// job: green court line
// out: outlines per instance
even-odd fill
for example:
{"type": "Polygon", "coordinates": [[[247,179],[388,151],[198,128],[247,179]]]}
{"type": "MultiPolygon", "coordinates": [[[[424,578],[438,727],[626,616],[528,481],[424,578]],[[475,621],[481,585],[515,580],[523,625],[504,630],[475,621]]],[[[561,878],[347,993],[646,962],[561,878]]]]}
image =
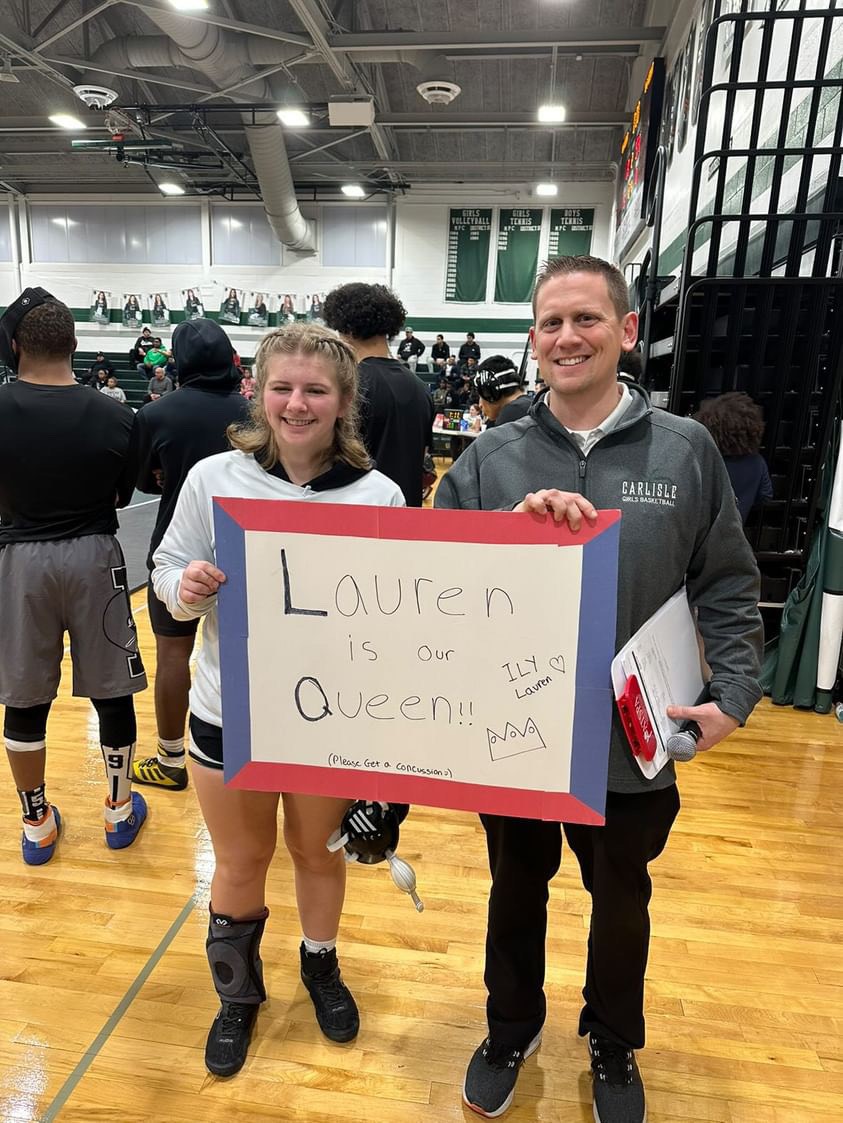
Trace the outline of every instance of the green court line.
{"type": "Polygon", "coordinates": [[[198,903],[195,893],[186,903],[97,1036],[90,1047],[68,1077],[44,1113],[39,1118],[39,1123],[52,1123],[73,1093],[76,1087],[107,1041],[152,972],[198,903]]]}

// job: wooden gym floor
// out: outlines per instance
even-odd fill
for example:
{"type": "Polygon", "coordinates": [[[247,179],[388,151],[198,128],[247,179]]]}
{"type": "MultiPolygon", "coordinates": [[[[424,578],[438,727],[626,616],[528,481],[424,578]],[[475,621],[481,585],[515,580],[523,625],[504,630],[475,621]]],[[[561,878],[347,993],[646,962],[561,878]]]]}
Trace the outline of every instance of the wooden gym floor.
{"type": "MultiPolygon", "coordinates": [[[[298,927],[289,859],[279,850],[269,881],[270,918],[262,948],[270,999],[262,1010],[250,1059],[241,1074],[227,1082],[211,1078],[202,1066],[205,1034],[217,1007],[203,951],[212,853],[192,789],[180,794],[146,789],[151,815],[136,845],[122,853],[107,850],[102,831],[103,768],[89,703],[69,697],[69,667],[48,731],[48,793],[61,810],[67,827],[54,861],[40,870],[23,866],[19,849],[18,800],[6,770],[0,798],[0,1123],[206,1123],[280,1119],[314,1123],[373,1119],[381,1123],[431,1123],[477,1118],[460,1105],[465,1064],[484,1034],[483,943],[488,879],[482,831],[473,815],[416,808],[402,830],[401,853],[415,865],[426,910],[418,916],[382,867],[351,870],[340,940],[342,969],[361,1007],[362,1028],[356,1043],[335,1047],[320,1037],[298,974],[298,927]]],[[[653,934],[648,986],[648,1048],[640,1054],[651,1123],[815,1123],[843,1118],[843,729],[833,718],[774,708],[765,699],[746,729],[699,761],[681,767],[682,812],[664,856],[654,866],[653,934]]],[[[587,926],[587,900],[568,851],[549,906],[549,1016],[542,1049],[524,1065],[509,1120],[572,1123],[592,1119],[586,1049],[576,1033],[587,926]]],[[[152,689],[138,696],[139,753],[155,750],[152,689]]],[[[134,597],[142,649],[151,675],[154,651],[143,592],[134,597]]]]}

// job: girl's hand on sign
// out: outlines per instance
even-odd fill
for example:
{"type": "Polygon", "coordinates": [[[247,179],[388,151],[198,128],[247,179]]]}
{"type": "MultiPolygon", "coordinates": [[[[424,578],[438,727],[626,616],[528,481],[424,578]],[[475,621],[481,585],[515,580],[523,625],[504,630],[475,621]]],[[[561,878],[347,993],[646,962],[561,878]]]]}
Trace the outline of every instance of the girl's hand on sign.
{"type": "Polygon", "coordinates": [[[524,512],[540,515],[552,514],[557,523],[567,521],[570,530],[576,532],[581,528],[583,517],[593,526],[597,519],[597,511],[591,502],[579,493],[564,492],[557,489],[545,489],[527,495],[524,500],[513,509],[516,512],[524,512]]]}
{"type": "Polygon", "coordinates": [[[225,574],[211,563],[203,560],[195,560],[190,562],[183,572],[181,577],[178,594],[178,598],[185,604],[195,604],[217,593],[220,585],[225,582],[226,578],[225,574]]]}

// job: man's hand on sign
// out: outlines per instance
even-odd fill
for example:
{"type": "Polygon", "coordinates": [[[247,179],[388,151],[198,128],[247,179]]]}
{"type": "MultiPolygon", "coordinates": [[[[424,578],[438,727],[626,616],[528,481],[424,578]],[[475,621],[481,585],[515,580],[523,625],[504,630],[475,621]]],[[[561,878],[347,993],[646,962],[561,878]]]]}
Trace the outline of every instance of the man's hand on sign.
{"type": "Polygon", "coordinates": [[[597,512],[592,503],[579,493],[564,492],[557,489],[545,489],[527,495],[523,501],[513,508],[514,512],[525,512],[540,515],[551,513],[557,523],[566,520],[571,531],[576,532],[581,528],[583,516],[592,525],[597,521],[597,512]]]}
{"type": "Polygon", "coordinates": [[[178,595],[179,600],[186,604],[194,604],[216,594],[221,584],[225,582],[226,578],[225,574],[209,562],[202,560],[195,560],[190,562],[183,572],[181,578],[178,595]]]}

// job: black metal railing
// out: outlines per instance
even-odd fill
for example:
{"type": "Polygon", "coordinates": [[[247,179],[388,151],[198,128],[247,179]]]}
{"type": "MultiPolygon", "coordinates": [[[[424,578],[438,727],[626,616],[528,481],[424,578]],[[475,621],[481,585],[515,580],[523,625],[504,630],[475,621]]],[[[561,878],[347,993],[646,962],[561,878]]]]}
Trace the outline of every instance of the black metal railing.
{"type": "Polygon", "coordinates": [[[843,364],[843,69],[832,51],[835,30],[843,29],[843,10],[832,2],[825,8],[809,8],[806,0],[789,10],[754,11],[751,0],[742,0],[740,12],[724,11],[727,0],[715,0],[713,20],[706,34],[686,240],[676,298],[659,306],[658,278],[659,244],[664,187],[654,175],[647,217],[654,222],[647,281],[642,290],[642,329],[646,385],[667,390],[668,409],[685,415],[693,411],[704,397],[742,389],[763,406],[766,424],[763,452],[770,466],[775,496],[753,514],[746,528],[765,577],[781,602],[806,561],[820,494],[822,464],[837,416],[843,364]]]}

